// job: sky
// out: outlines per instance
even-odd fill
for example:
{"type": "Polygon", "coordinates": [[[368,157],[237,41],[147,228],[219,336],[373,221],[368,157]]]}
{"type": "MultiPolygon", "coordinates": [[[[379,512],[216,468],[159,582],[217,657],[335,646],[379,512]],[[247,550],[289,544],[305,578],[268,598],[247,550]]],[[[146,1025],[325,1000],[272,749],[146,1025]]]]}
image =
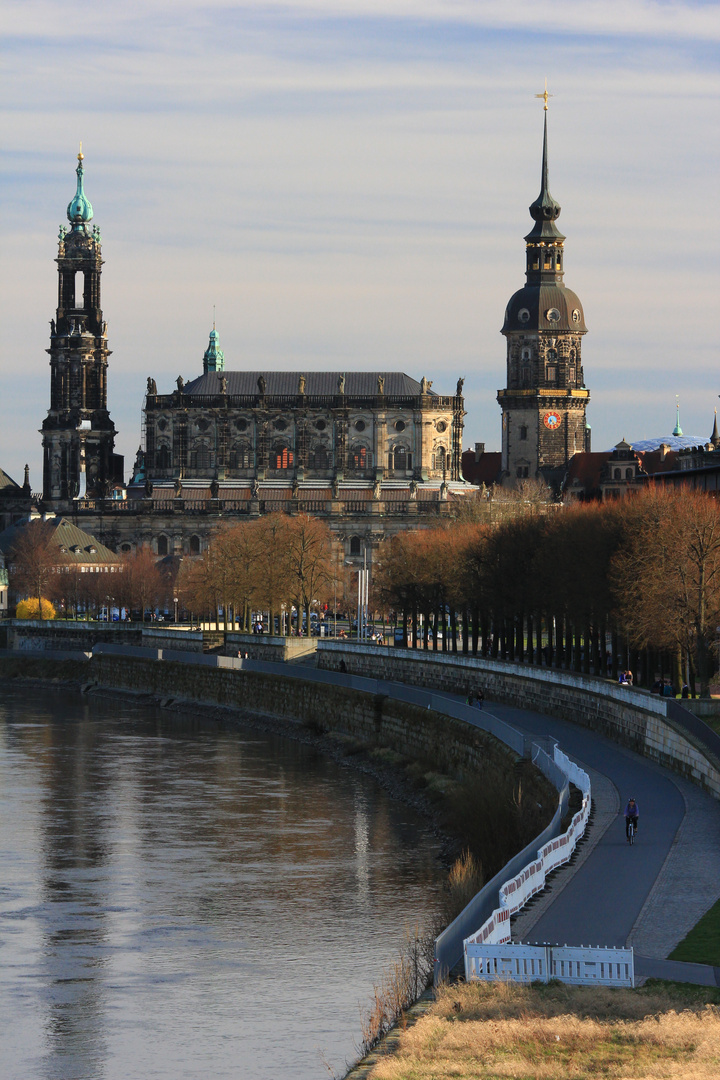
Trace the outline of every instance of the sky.
{"type": "Polygon", "coordinates": [[[49,406],[49,320],[55,315],[57,235],[74,191],[77,144],[83,142],[86,187],[103,240],[103,306],[110,346],[108,402],[128,471],[141,438],[141,409],[148,375],[163,393],[200,373],[214,312],[228,370],[402,370],[448,394],[462,375],[467,409],[464,444],[500,449],[498,390],[505,385],[505,343],[500,334],[506,302],[524,282],[524,236],[532,225],[527,208],[539,192],[543,111],[537,95],[548,79],[550,191],[563,207],[559,225],[566,239],[565,283],[581,297],[589,330],[582,349],[594,449],[670,433],[678,395],[683,432],[708,439],[719,394],[718,363],[720,215],[720,3],[646,0],[362,0],[166,0],[3,0],[0,48],[0,175],[3,221],[0,263],[0,466],[21,484],[27,461],[33,492],[42,490],[40,426],[49,406]]]}

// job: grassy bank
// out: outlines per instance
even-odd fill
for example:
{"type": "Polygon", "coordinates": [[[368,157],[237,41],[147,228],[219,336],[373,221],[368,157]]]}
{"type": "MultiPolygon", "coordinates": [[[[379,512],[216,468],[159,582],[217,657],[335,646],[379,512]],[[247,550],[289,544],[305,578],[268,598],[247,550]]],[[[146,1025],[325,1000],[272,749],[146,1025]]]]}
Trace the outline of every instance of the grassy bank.
{"type": "Polygon", "coordinates": [[[671,954],[669,958],[675,960],[720,966],[720,901],[718,901],[700,920],[686,937],[671,954]]]}
{"type": "Polygon", "coordinates": [[[521,1080],[584,1080],[597,1077],[639,1080],[664,1077],[674,1080],[710,1080],[720,1072],[720,989],[655,982],[635,991],[556,984],[528,986],[510,983],[463,984],[441,987],[434,1003],[413,1027],[401,1032],[396,1053],[379,1061],[369,1073],[370,1080],[422,1080],[514,1078],[521,1080]]]}

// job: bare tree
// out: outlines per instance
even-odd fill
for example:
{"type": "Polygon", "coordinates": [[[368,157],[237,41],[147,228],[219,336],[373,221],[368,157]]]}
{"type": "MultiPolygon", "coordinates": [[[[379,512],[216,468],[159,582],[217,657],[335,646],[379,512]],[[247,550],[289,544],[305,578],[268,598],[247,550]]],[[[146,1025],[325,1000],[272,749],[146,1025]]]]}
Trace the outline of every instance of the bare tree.
{"type": "Polygon", "coordinates": [[[16,595],[37,600],[40,616],[42,620],[42,597],[51,599],[56,595],[57,571],[65,561],[55,538],[54,524],[36,519],[25,525],[20,531],[11,548],[9,563],[9,576],[16,595]]]}

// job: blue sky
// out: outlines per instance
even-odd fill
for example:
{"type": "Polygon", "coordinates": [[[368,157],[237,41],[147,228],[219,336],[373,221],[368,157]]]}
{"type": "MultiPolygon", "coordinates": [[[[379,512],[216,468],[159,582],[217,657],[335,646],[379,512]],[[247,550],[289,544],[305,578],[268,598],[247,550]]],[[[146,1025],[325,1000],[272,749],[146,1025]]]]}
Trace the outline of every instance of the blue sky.
{"type": "Polygon", "coordinates": [[[276,3],[127,0],[121,9],[106,0],[4,0],[1,78],[3,235],[0,386],[7,419],[0,432],[0,465],[19,481],[28,460],[34,491],[41,485],[40,425],[49,403],[48,334],[56,302],[56,236],[74,187],[77,140],[83,139],[88,192],[104,243],[103,305],[111,344],[109,406],[119,432],[118,449],[131,459],[140,439],[140,414],[146,377],[152,374],[162,391],[200,371],[214,304],[227,367],[262,369],[398,369],[429,378],[445,393],[464,375],[468,411],[464,441],[500,448],[500,411],[494,395],[505,384],[504,341],[499,333],[506,301],[522,283],[528,206],[539,190],[542,104],[533,97],[549,79],[550,189],[563,208],[567,284],[582,297],[589,329],[583,348],[594,449],[669,432],[678,393],[684,432],[708,437],[717,398],[720,130],[720,7],[717,3],[595,2],[498,3],[430,0],[328,0],[276,3]]]}

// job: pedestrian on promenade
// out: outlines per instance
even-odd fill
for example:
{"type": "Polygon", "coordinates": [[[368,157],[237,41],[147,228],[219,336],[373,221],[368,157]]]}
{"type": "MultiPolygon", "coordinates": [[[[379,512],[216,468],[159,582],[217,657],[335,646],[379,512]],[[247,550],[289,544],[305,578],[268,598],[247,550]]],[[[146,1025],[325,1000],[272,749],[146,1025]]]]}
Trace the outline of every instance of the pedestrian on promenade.
{"type": "Polygon", "coordinates": [[[625,680],[628,685],[631,686],[633,685],[633,675],[631,670],[626,671],[626,678],[625,680]]]}
{"type": "Polygon", "coordinates": [[[466,704],[469,706],[473,706],[474,702],[474,695],[472,691],[469,691],[466,697],[466,704]]]}
{"type": "Polygon", "coordinates": [[[481,687],[476,692],[476,705],[478,709],[482,710],[484,702],[484,693],[481,687]]]}

